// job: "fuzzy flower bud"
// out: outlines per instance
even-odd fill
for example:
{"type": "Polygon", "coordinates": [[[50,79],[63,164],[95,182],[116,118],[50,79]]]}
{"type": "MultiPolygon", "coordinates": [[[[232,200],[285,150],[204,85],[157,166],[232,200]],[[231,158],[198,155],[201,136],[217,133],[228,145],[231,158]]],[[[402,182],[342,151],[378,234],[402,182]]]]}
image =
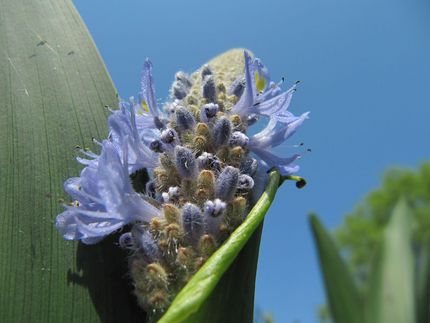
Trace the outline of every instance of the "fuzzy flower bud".
{"type": "Polygon", "coordinates": [[[187,238],[193,242],[197,241],[203,233],[204,225],[202,215],[199,208],[195,205],[190,203],[186,203],[182,208],[182,222],[183,228],[187,238]]]}
{"type": "Polygon", "coordinates": [[[236,131],[232,133],[230,140],[230,145],[233,146],[238,146],[245,147],[247,146],[249,142],[249,138],[243,133],[239,131],[236,131]]]}
{"type": "Polygon", "coordinates": [[[207,101],[208,102],[215,102],[216,94],[216,88],[214,80],[212,75],[208,75],[204,78],[203,83],[203,89],[202,87],[203,96],[207,101]]]}
{"type": "Polygon", "coordinates": [[[232,130],[231,122],[226,118],[225,117],[221,117],[214,125],[213,134],[215,144],[219,147],[220,146],[227,145],[229,142],[232,130]]]}
{"type": "Polygon", "coordinates": [[[223,214],[226,208],[226,203],[220,200],[220,199],[216,199],[213,201],[207,201],[205,202],[203,207],[205,216],[208,216],[217,217],[223,214]]]}
{"type": "Polygon", "coordinates": [[[185,108],[181,106],[180,106],[176,108],[175,112],[176,118],[176,122],[178,126],[181,130],[191,130],[194,128],[195,124],[195,120],[191,112],[185,108]]]}
{"type": "Polygon", "coordinates": [[[200,111],[200,120],[204,122],[208,122],[209,121],[216,116],[216,114],[218,110],[218,105],[213,103],[210,103],[203,105],[200,111]]]}
{"type": "Polygon", "coordinates": [[[254,181],[251,176],[245,174],[241,174],[240,176],[239,174],[238,187],[239,189],[248,190],[252,189],[254,185],[254,181]]]}
{"type": "Polygon", "coordinates": [[[240,167],[241,173],[246,174],[252,176],[254,176],[257,170],[258,166],[258,162],[256,159],[252,158],[246,158],[242,163],[240,167]]]}
{"type": "Polygon", "coordinates": [[[205,152],[197,158],[197,162],[199,169],[206,169],[210,170],[219,171],[221,170],[221,164],[218,158],[212,154],[210,153],[205,152]]]}
{"type": "Polygon", "coordinates": [[[197,167],[196,160],[193,153],[190,149],[180,146],[176,146],[174,151],[175,155],[175,164],[178,171],[181,176],[188,179],[191,179],[195,177],[197,173],[197,167]]]}
{"type": "Polygon", "coordinates": [[[168,144],[172,144],[178,137],[178,136],[175,130],[169,128],[162,131],[161,136],[160,138],[162,142],[168,144]]]}
{"type": "Polygon", "coordinates": [[[160,252],[159,248],[154,239],[151,233],[147,231],[143,231],[139,228],[135,228],[132,232],[133,237],[138,247],[142,252],[144,256],[148,262],[156,261],[159,257],[160,256],[160,252]]]}
{"type": "Polygon", "coordinates": [[[131,232],[127,232],[127,233],[122,234],[119,239],[119,243],[120,247],[126,249],[124,248],[129,248],[133,246],[134,244],[134,240],[132,235],[131,232]]]}
{"type": "Polygon", "coordinates": [[[230,201],[234,196],[236,192],[239,178],[239,171],[236,167],[226,166],[222,172],[219,176],[216,183],[215,192],[216,197],[224,201],[230,201]]]}

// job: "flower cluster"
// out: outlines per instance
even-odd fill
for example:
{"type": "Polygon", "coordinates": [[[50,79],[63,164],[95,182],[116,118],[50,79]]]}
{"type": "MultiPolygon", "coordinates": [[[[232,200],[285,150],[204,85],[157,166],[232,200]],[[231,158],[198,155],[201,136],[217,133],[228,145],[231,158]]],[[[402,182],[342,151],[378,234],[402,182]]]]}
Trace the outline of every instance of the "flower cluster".
{"type": "Polygon", "coordinates": [[[296,84],[286,91],[282,91],[279,83],[271,82],[267,70],[260,60],[244,51],[242,65],[245,69],[236,76],[219,71],[216,66],[205,65],[190,77],[182,71],[176,74],[171,93],[172,99],[161,107],[157,103],[153,84],[152,65],[147,59],[143,67],[139,97],[119,104],[119,110],[114,110],[108,120],[110,130],[108,138],[98,143],[102,151],[98,154],[82,149],[85,158],[77,158],[85,166],[79,177],[70,178],[64,183],[65,190],[73,200],[57,218],[56,227],[66,240],[80,240],[86,244],[94,244],[113,232],[123,229],[118,245],[130,250],[129,266],[139,304],[149,312],[162,312],[169,304],[177,292],[245,218],[256,196],[261,194],[269,168],[277,167],[285,176],[296,172],[298,167],[292,164],[299,156],[279,157],[269,151],[290,137],[308,116],[307,112],[298,117],[287,110],[295,90],[296,84]],[[269,120],[265,128],[251,137],[247,128],[261,118],[269,120]]]}

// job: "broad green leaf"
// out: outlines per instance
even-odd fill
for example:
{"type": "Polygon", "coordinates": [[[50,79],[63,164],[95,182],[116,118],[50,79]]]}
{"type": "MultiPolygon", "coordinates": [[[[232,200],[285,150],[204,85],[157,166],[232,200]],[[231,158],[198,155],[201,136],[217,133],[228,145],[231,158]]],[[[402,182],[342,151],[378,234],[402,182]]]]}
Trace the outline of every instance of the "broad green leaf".
{"type": "Polygon", "coordinates": [[[274,198],[280,182],[280,177],[278,171],[272,171],[265,191],[250,212],[245,220],[226,241],[208,260],[179,293],[167,311],[161,319],[159,323],[200,322],[252,322],[253,310],[255,275],[261,230],[264,217],[270,205],[274,198]]]}
{"type": "Polygon", "coordinates": [[[411,218],[409,210],[405,200],[401,199],[395,207],[389,223],[385,230],[383,239],[372,269],[370,285],[369,304],[369,323],[411,323],[415,322],[415,305],[414,282],[414,259],[411,244],[411,218]]]}
{"type": "Polygon", "coordinates": [[[315,215],[311,215],[310,222],[316,245],[318,252],[319,258],[324,280],[327,297],[332,318],[337,323],[364,323],[364,313],[357,288],[345,263],[342,259],[336,246],[329,233],[325,230],[323,226],[315,215]]]}
{"type": "Polygon", "coordinates": [[[69,0],[0,0],[0,203],[0,322],[128,322],[137,321],[133,298],[123,281],[122,260],[111,239],[91,248],[63,240],[53,226],[55,217],[63,208],[59,201],[64,197],[62,183],[66,178],[79,175],[80,165],[74,160],[77,153],[75,145],[97,149],[91,142],[92,137],[102,139],[107,135],[106,123],[107,111],[105,105],[116,106],[116,92],[103,63],[80,17],[69,0]]]}
{"type": "Polygon", "coordinates": [[[417,323],[426,323],[430,322],[430,240],[428,240],[424,243],[423,243],[420,249],[416,271],[416,285],[415,283],[416,291],[416,313],[417,323]]]}

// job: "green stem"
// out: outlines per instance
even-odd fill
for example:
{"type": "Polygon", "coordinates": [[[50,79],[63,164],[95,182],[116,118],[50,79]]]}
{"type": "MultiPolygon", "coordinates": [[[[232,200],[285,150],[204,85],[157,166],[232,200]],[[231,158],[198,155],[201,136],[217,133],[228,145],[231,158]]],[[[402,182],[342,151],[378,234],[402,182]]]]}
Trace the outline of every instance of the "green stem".
{"type": "Polygon", "coordinates": [[[227,270],[254,232],[262,222],[275,196],[277,190],[281,183],[280,179],[280,175],[278,171],[272,170],[269,175],[269,181],[265,190],[260,198],[250,212],[245,220],[233,233],[217,251],[212,255],[202,267],[190,280],[182,290],[178,294],[165,314],[158,323],[183,322],[199,309],[214,289],[225,272],[227,270]]]}

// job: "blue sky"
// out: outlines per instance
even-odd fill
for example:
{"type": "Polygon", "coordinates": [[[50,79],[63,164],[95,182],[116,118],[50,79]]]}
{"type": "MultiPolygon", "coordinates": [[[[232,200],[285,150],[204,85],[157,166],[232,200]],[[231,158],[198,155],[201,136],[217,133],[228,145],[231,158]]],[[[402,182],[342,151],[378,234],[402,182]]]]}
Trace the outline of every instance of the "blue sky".
{"type": "Polygon", "coordinates": [[[398,165],[416,168],[421,161],[429,158],[430,148],[430,3],[426,0],[364,0],[360,1],[336,0],[201,1],[75,0],[75,4],[83,17],[97,45],[121,96],[125,98],[138,92],[140,69],[145,57],[150,57],[154,64],[157,96],[166,99],[175,72],[180,69],[190,72],[214,56],[232,47],[245,47],[251,49],[269,67],[273,80],[286,76],[287,82],[302,81],[291,106],[291,111],[297,114],[310,110],[311,116],[292,140],[292,144],[303,142],[313,150],[300,161],[301,173],[310,183],[304,190],[297,190],[292,183],[288,183],[278,191],[277,199],[266,218],[261,249],[257,283],[256,302],[262,309],[272,312],[277,322],[316,322],[315,307],[325,299],[315,252],[306,217],[310,211],[316,211],[328,227],[333,228],[341,223],[343,215],[354,207],[369,190],[377,187],[383,171],[389,166],[398,165]]]}

